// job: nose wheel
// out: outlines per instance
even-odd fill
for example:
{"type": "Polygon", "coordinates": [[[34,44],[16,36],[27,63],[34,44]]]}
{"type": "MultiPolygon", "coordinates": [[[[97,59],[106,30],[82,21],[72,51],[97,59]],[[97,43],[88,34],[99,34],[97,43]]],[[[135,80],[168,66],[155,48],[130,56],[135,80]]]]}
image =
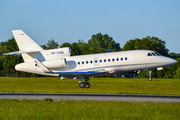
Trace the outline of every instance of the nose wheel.
{"type": "Polygon", "coordinates": [[[152,70],[148,70],[148,76],[149,76],[148,80],[151,81],[152,81],[152,77],[151,76],[152,70]]]}
{"type": "Polygon", "coordinates": [[[81,88],[85,88],[83,87],[88,88],[90,87],[90,83],[89,82],[88,83],[89,79],[88,77],[85,77],[85,84],[83,81],[84,78],[82,77],[80,77],[79,80],[79,87],[81,88]]]}

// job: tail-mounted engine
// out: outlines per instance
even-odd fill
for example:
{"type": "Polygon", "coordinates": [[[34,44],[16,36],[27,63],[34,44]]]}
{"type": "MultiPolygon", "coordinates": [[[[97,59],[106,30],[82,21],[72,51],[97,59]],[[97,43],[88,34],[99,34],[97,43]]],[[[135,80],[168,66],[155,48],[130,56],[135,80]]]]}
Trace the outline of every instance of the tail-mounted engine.
{"type": "Polygon", "coordinates": [[[60,58],[58,59],[50,60],[42,62],[42,65],[43,63],[46,67],[51,69],[56,68],[63,68],[67,67],[67,62],[65,58],[60,58]]]}
{"type": "Polygon", "coordinates": [[[64,47],[66,48],[62,48],[47,50],[43,51],[43,54],[46,56],[44,57],[48,57],[45,59],[54,58],[59,58],[63,56],[70,56],[71,55],[71,51],[70,47],[64,47]]]}

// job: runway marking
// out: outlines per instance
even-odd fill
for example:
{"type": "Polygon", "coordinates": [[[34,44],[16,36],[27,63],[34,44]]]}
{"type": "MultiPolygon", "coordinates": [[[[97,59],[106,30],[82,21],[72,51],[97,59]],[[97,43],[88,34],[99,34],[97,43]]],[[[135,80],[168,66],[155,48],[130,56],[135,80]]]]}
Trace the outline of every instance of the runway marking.
{"type": "Polygon", "coordinates": [[[128,101],[143,102],[147,101],[154,102],[180,102],[180,96],[172,95],[141,95],[123,94],[96,94],[78,93],[0,93],[0,99],[28,99],[39,100],[43,100],[46,98],[51,98],[54,100],[89,100],[107,101],[128,101]]]}

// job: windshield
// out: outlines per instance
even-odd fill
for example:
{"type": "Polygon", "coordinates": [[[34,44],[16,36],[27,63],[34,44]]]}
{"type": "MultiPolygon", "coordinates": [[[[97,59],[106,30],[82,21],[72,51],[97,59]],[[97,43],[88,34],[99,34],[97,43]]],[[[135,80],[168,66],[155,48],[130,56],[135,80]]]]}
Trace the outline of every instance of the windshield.
{"type": "Polygon", "coordinates": [[[153,53],[148,53],[148,56],[162,56],[156,52],[151,52],[153,53]]]}
{"type": "Polygon", "coordinates": [[[155,52],[154,52],[157,56],[161,56],[159,53],[155,52]]]}

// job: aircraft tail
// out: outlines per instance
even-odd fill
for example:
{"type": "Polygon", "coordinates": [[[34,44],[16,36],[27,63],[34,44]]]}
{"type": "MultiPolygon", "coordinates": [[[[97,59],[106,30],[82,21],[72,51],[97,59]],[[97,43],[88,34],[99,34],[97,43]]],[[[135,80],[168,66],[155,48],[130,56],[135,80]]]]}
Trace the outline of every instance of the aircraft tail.
{"type": "Polygon", "coordinates": [[[35,42],[27,35],[21,30],[13,30],[12,32],[14,36],[20,50],[21,51],[29,51],[30,50],[35,51],[39,51],[44,50],[35,42]]]}
{"type": "Polygon", "coordinates": [[[35,58],[39,59],[37,58],[39,57],[40,59],[40,55],[42,59],[42,55],[41,52],[43,49],[35,42],[27,35],[21,30],[13,30],[12,32],[14,36],[18,46],[20,50],[21,51],[16,51],[19,52],[21,55],[22,53],[22,56],[24,60],[24,62],[32,60],[35,58]]]}

